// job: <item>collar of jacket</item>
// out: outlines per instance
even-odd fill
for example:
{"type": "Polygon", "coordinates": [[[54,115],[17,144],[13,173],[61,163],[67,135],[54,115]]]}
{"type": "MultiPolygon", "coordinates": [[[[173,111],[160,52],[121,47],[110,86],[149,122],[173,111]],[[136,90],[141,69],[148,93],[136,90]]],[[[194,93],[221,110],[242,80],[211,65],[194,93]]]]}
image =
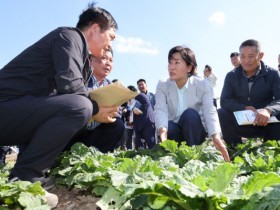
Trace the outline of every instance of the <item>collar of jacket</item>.
{"type": "Polygon", "coordinates": [[[90,67],[90,63],[89,58],[90,60],[91,53],[89,49],[89,47],[83,33],[77,28],[73,28],[81,37],[84,46],[83,51],[83,55],[84,67],[81,73],[82,73],[85,85],[86,84],[87,84],[89,80],[91,75],[92,75],[92,69],[90,67]]]}
{"type": "MultiPolygon", "coordinates": [[[[258,75],[257,74],[258,78],[260,76],[265,76],[267,73],[267,67],[262,60],[261,62],[260,60],[260,71],[258,75]]],[[[243,73],[243,68],[241,65],[235,69],[237,71],[241,73],[242,75],[243,73]]]]}
{"type": "MultiPolygon", "coordinates": [[[[175,86],[177,88],[176,82],[174,80],[170,80],[170,78],[168,78],[167,83],[172,86],[175,86]]],[[[194,77],[196,76],[192,75],[193,76],[189,77],[186,84],[189,83],[190,84],[191,82],[191,85],[194,81],[194,77]]]]}

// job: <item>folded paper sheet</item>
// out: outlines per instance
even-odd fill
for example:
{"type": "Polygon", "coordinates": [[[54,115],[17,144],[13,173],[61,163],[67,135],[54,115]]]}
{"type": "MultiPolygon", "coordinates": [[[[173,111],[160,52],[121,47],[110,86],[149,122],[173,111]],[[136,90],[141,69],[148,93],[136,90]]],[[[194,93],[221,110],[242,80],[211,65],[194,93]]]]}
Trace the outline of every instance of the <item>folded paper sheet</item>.
{"type": "Polygon", "coordinates": [[[119,106],[124,103],[131,99],[136,97],[139,93],[132,91],[126,87],[122,85],[118,80],[117,82],[109,84],[109,85],[101,87],[97,89],[90,91],[90,98],[94,100],[98,103],[99,106],[119,106]]]}

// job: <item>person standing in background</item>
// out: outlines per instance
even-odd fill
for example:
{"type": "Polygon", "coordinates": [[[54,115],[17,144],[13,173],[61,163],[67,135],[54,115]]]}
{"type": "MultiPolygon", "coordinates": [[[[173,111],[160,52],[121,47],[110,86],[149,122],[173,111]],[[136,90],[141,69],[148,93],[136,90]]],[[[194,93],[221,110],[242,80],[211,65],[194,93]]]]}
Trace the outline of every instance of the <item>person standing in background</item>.
{"type": "MultiPolygon", "coordinates": [[[[120,142],[120,146],[122,150],[133,149],[135,149],[135,142],[133,138],[134,131],[133,130],[133,126],[134,116],[133,109],[135,105],[135,100],[134,98],[130,100],[123,105],[122,105],[123,107],[122,114],[125,127],[125,129],[122,137],[120,142]]],[[[130,85],[127,88],[131,90],[132,91],[137,92],[137,90],[134,86],[130,85]]]]}
{"type": "Polygon", "coordinates": [[[215,74],[213,73],[212,68],[211,66],[207,65],[205,65],[204,72],[204,78],[210,82],[212,88],[213,98],[213,103],[217,110],[217,103],[218,97],[216,91],[216,84],[217,78],[215,74]]]}
{"type": "Polygon", "coordinates": [[[134,114],[133,121],[133,127],[135,135],[135,149],[142,148],[146,148],[146,147],[150,149],[156,145],[155,130],[154,118],[153,109],[151,105],[150,101],[146,94],[142,93],[139,93],[135,98],[135,103],[134,108],[132,108],[134,114]]]}
{"type": "Polygon", "coordinates": [[[231,62],[235,69],[236,68],[240,65],[240,59],[239,55],[241,55],[237,52],[232,52],[230,55],[231,62]]]}
{"type": "Polygon", "coordinates": [[[144,93],[149,98],[151,105],[154,111],[155,100],[155,96],[152,92],[148,92],[146,81],[147,80],[141,79],[140,78],[137,82],[138,90],[141,92],[139,93],[144,93]]]}

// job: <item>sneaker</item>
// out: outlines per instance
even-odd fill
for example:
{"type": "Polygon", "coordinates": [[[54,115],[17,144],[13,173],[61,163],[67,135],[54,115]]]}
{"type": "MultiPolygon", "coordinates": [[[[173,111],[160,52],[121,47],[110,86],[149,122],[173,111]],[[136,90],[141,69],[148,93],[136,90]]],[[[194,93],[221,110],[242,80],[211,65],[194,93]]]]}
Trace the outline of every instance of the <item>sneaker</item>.
{"type": "Polygon", "coordinates": [[[8,181],[10,183],[18,181],[19,181],[21,180],[17,177],[11,176],[10,174],[8,181]]]}
{"type": "Polygon", "coordinates": [[[52,177],[42,177],[40,178],[35,178],[31,181],[34,182],[38,181],[41,182],[41,186],[46,190],[49,190],[55,186],[55,179],[52,177]]]}
{"type": "MultiPolygon", "coordinates": [[[[44,197],[46,202],[51,208],[51,209],[55,208],[58,204],[58,196],[52,193],[49,193],[45,188],[43,189],[45,193],[44,197]]],[[[20,181],[21,180],[17,177],[10,177],[9,180],[10,184],[12,182],[20,181]]]]}
{"type": "MultiPolygon", "coordinates": [[[[30,181],[33,183],[39,181],[41,184],[42,188],[46,189],[44,190],[49,190],[55,186],[55,179],[52,177],[41,177],[39,178],[34,178],[30,181]]],[[[9,182],[20,181],[21,179],[16,176],[15,176],[11,173],[10,172],[9,178],[9,182]]]]}
{"type": "Polygon", "coordinates": [[[45,195],[44,197],[46,201],[46,202],[51,208],[51,209],[55,208],[58,204],[58,196],[55,194],[47,192],[49,191],[43,190],[45,191],[45,195]]]}

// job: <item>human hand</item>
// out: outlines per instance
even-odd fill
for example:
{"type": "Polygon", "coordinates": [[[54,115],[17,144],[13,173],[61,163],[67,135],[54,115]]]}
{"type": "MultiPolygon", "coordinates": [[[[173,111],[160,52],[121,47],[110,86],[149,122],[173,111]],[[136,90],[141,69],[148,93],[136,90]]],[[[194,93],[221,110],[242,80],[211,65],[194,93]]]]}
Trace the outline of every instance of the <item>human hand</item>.
{"type": "Polygon", "coordinates": [[[118,106],[111,107],[105,106],[99,106],[99,112],[95,115],[92,116],[93,120],[94,120],[101,123],[112,123],[116,121],[116,117],[118,116],[118,106]]]}
{"type": "Polygon", "coordinates": [[[219,134],[214,134],[213,139],[214,146],[215,146],[217,150],[221,152],[224,158],[224,160],[229,162],[230,160],[228,152],[226,147],[224,143],[221,139],[219,134]]]}
{"type": "Polygon", "coordinates": [[[135,107],[133,109],[133,113],[137,115],[140,115],[144,113],[139,109],[135,107]]]}
{"type": "Polygon", "coordinates": [[[256,117],[254,121],[253,125],[260,126],[266,126],[268,123],[271,113],[271,111],[267,109],[263,108],[265,109],[261,109],[256,112],[256,117]]]}
{"type": "Polygon", "coordinates": [[[159,129],[159,136],[162,143],[164,141],[167,140],[167,128],[163,127],[162,127],[160,128],[159,129]]]}

